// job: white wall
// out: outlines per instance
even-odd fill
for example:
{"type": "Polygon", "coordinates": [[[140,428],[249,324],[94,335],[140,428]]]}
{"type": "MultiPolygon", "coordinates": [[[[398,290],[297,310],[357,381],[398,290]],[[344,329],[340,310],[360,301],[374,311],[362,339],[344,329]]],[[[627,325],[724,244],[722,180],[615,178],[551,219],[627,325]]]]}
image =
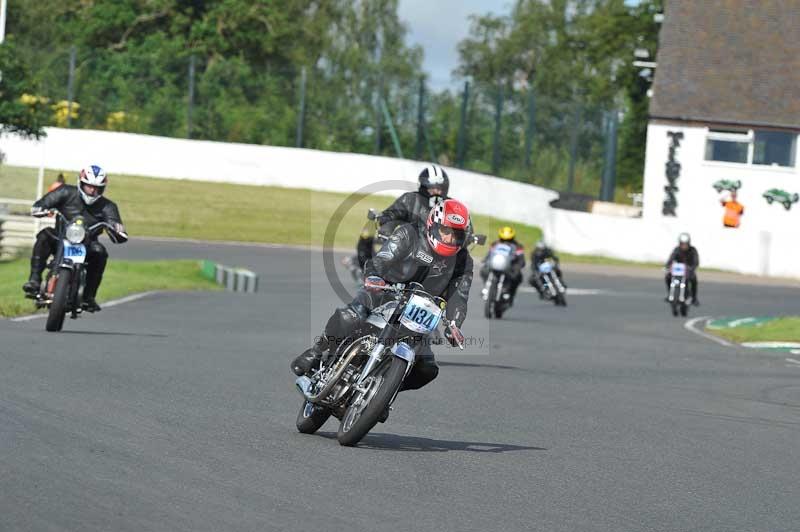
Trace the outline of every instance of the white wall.
{"type": "MultiPolygon", "coordinates": [[[[47,136],[40,143],[8,135],[0,137],[0,150],[6,153],[8,166],[38,167],[43,159],[47,168],[77,170],[88,164],[99,164],[108,171],[113,188],[113,174],[124,174],[253,185],[265,185],[339,192],[351,192],[383,180],[400,180],[414,184],[423,163],[401,159],[303,149],[179,139],[114,132],[47,128],[47,136]]],[[[549,204],[559,194],[544,188],[456,169],[447,168],[451,181],[451,195],[464,201],[473,212],[509,219],[532,225],[544,225],[549,204]]]]}

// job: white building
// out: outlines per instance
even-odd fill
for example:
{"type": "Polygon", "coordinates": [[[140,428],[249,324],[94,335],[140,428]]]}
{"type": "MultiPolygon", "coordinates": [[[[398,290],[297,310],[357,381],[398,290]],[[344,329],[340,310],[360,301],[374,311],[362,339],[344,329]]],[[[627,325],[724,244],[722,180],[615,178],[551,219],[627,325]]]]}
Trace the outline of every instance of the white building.
{"type": "Polygon", "coordinates": [[[780,232],[800,229],[800,203],[793,203],[788,210],[777,199],[770,205],[763,195],[773,189],[785,192],[791,200],[800,192],[800,160],[798,136],[800,132],[800,2],[781,0],[667,0],[659,47],[650,111],[644,186],[644,219],[651,221],[677,220],[678,224],[697,233],[722,226],[723,211],[719,200],[728,193],[715,191],[714,184],[724,180],[741,183],[737,199],[745,208],[740,227],[727,232],[780,232]]]}

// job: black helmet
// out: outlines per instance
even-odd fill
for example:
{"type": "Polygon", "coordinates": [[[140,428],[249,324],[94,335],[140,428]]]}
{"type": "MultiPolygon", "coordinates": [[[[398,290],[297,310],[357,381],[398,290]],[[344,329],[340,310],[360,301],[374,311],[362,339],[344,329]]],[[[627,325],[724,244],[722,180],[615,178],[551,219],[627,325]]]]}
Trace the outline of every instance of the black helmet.
{"type": "Polygon", "coordinates": [[[429,164],[419,173],[419,192],[428,198],[434,195],[447,197],[449,189],[449,179],[447,174],[443,168],[435,164],[429,164]],[[431,194],[429,189],[438,189],[442,192],[439,194],[431,194]]]}

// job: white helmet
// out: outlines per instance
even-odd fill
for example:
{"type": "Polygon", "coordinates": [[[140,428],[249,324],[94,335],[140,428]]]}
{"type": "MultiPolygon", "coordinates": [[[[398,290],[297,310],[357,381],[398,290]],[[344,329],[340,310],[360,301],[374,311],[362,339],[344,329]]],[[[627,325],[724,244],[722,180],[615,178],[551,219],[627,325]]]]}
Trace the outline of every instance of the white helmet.
{"type": "Polygon", "coordinates": [[[691,245],[691,238],[689,233],[684,232],[679,235],[679,236],[678,240],[679,244],[684,244],[691,245]]]}
{"type": "Polygon", "coordinates": [[[440,190],[442,196],[447,197],[449,190],[449,178],[446,172],[441,166],[434,164],[429,164],[423,168],[418,177],[419,185],[419,192],[429,197],[431,196],[429,190],[433,188],[440,190]]]}
{"type": "Polygon", "coordinates": [[[108,181],[105,171],[100,167],[96,165],[91,165],[83,168],[78,177],[78,187],[81,197],[85,204],[90,205],[97,201],[104,193],[108,181]],[[93,190],[87,191],[84,187],[93,187],[93,190]]]}

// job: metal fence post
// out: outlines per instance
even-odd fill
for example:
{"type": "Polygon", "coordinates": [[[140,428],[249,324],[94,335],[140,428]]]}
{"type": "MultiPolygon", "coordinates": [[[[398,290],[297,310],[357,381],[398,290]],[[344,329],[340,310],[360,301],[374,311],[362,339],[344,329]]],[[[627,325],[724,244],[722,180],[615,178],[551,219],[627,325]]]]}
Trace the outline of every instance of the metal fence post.
{"type": "Polygon", "coordinates": [[[535,118],[536,114],[535,101],[535,92],[532,84],[528,90],[529,94],[528,103],[528,110],[527,125],[525,133],[525,148],[524,163],[526,168],[530,168],[532,163],[532,150],[535,131],[535,118]]]}
{"type": "Polygon", "coordinates": [[[579,133],[581,127],[582,115],[582,105],[578,104],[575,110],[573,127],[571,132],[570,145],[570,156],[568,172],[568,179],[567,188],[568,192],[573,192],[574,186],[575,171],[578,147],[579,133]]]}
{"type": "Polygon", "coordinates": [[[415,157],[418,161],[422,159],[424,148],[424,130],[425,124],[424,89],[425,91],[424,82],[424,77],[420,77],[419,84],[418,101],[417,132],[415,157]]]}
{"type": "Polygon", "coordinates": [[[457,143],[456,166],[463,169],[467,143],[466,133],[467,133],[468,104],[469,100],[469,81],[465,81],[462,99],[461,111],[457,143]]]}
{"type": "Polygon", "coordinates": [[[73,44],[70,48],[69,57],[68,83],[67,90],[67,128],[71,127],[74,92],[74,84],[75,70],[76,56],[77,52],[76,48],[73,44]]]}
{"type": "Polygon", "coordinates": [[[195,56],[192,54],[189,59],[188,101],[187,112],[187,138],[192,139],[192,118],[194,102],[195,78],[195,56]]]}
{"type": "Polygon", "coordinates": [[[600,198],[603,201],[613,201],[615,188],[616,174],[616,160],[618,119],[616,109],[607,113],[607,117],[604,165],[600,198]]]}
{"type": "Polygon", "coordinates": [[[303,148],[303,135],[305,115],[306,84],[307,80],[306,75],[306,69],[304,65],[301,70],[300,96],[298,117],[297,121],[296,142],[296,148],[303,148]]]}
{"type": "Polygon", "coordinates": [[[396,154],[398,158],[404,158],[398,135],[394,126],[392,118],[386,102],[381,97],[380,102],[381,109],[385,120],[388,126],[390,134],[395,150],[396,154]]]}
{"type": "Polygon", "coordinates": [[[500,172],[500,142],[504,93],[504,87],[502,83],[498,89],[496,94],[495,111],[495,125],[493,138],[492,161],[492,171],[495,176],[500,172]]]}

